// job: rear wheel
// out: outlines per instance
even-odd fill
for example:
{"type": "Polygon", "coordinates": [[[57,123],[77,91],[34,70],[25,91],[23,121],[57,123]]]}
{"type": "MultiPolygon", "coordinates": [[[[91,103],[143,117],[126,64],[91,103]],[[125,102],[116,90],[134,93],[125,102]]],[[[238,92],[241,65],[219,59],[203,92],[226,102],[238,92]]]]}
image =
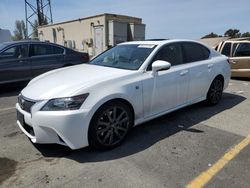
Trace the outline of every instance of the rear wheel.
{"type": "Polygon", "coordinates": [[[207,94],[207,98],[206,100],[209,105],[214,105],[218,104],[221,99],[223,91],[223,81],[222,79],[218,77],[219,78],[215,78],[212,83],[207,94]]]}
{"type": "Polygon", "coordinates": [[[125,104],[119,101],[113,101],[108,103],[107,103],[101,107],[100,108],[95,114],[91,122],[89,130],[89,138],[90,146],[91,146],[98,149],[110,149],[115,147],[122,143],[122,142],[125,138],[126,137],[133,122],[133,118],[132,113],[129,107],[125,104]]]}

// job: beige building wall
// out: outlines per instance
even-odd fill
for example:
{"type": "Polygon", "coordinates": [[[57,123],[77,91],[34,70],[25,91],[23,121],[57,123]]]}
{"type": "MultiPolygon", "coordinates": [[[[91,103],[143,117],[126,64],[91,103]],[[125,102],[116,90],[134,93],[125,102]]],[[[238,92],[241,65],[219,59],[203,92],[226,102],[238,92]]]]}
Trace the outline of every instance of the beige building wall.
{"type": "MultiPolygon", "coordinates": [[[[95,16],[84,18],[53,24],[46,26],[39,27],[38,30],[39,39],[43,41],[47,41],[52,42],[66,46],[71,47],[79,51],[83,51],[88,52],[91,56],[97,54],[94,52],[98,50],[94,47],[95,41],[95,28],[103,28],[98,32],[102,31],[102,47],[102,51],[108,49],[109,39],[109,35],[108,22],[109,20],[127,23],[141,24],[143,19],[138,18],[120,15],[108,14],[103,14],[95,16]]],[[[101,41],[98,41],[99,45],[101,41]]]]}

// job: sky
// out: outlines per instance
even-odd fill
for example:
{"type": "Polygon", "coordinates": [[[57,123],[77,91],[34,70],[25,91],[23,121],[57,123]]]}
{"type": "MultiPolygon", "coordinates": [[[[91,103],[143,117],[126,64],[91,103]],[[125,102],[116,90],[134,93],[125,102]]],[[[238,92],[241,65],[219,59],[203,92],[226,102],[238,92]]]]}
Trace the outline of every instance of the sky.
{"type": "MultiPolygon", "coordinates": [[[[105,13],[119,14],[143,18],[142,19],[144,24],[146,24],[146,38],[178,38],[197,39],[211,32],[223,35],[226,30],[230,28],[236,28],[242,32],[250,32],[250,0],[51,0],[53,19],[54,23],[105,13]]],[[[0,0],[0,28],[4,29],[8,29],[13,33],[15,20],[25,20],[25,5],[24,0],[0,0]]],[[[30,2],[35,5],[35,0],[27,0],[30,2]]]]}

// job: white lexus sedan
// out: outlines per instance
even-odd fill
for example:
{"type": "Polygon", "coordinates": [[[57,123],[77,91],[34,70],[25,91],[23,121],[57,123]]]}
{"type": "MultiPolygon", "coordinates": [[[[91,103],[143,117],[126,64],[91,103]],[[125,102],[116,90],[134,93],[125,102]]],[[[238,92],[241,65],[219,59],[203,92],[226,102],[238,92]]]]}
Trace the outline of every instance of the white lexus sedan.
{"type": "Polygon", "coordinates": [[[55,143],[67,146],[73,149],[81,148],[89,145],[99,149],[109,149],[119,145],[125,138],[132,127],[162,115],[192,104],[205,100],[208,104],[215,105],[221,100],[223,90],[228,86],[230,75],[230,66],[228,58],[196,41],[186,40],[157,40],[151,41],[127,42],[110,49],[93,59],[89,64],[85,64],[53,70],[35,78],[23,89],[18,97],[17,110],[17,123],[21,130],[30,138],[33,143],[55,143]]]}

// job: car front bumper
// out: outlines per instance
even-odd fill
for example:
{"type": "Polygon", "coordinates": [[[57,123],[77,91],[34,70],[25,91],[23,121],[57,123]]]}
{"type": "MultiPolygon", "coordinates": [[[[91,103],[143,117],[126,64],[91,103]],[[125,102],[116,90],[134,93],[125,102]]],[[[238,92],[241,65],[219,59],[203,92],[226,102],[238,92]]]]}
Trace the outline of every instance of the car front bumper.
{"type": "Polygon", "coordinates": [[[83,109],[68,111],[41,111],[37,110],[41,104],[36,104],[32,107],[31,114],[21,109],[20,105],[17,102],[16,106],[17,114],[17,123],[20,128],[25,134],[25,135],[29,137],[33,143],[37,143],[50,144],[54,143],[64,145],[69,147],[72,149],[78,149],[83,147],[88,146],[88,130],[90,119],[89,114],[89,110],[83,109]]]}

